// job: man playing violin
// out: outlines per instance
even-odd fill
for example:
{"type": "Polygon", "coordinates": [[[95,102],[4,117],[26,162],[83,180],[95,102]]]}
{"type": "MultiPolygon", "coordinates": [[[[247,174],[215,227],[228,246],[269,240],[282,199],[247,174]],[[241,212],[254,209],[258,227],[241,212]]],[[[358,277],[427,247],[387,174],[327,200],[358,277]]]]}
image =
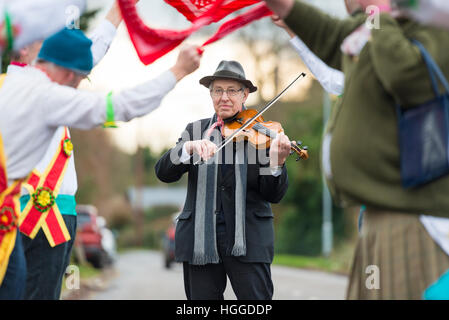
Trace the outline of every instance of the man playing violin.
{"type": "Polygon", "coordinates": [[[175,238],[175,261],[183,262],[185,290],[188,299],[211,299],[222,300],[228,276],[237,299],[272,299],[273,289],[270,266],[274,256],[274,239],[273,216],[270,203],[278,203],[286,193],[288,185],[288,179],[285,161],[290,152],[291,143],[287,136],[281,133],[269,143],[271,147],[258,150],[246,140],[234,141],[221,150],[219,147],[223,142],[222,130],[227,124],[236,120],[243,109],[249,94],[258,89],[246,78],[242,66],[237,61],[221,61],[214,74],[201,79],[199,83],[209,89],[215,113],[212,118],[204,119],[188,124],[176,146],[164,154],[155,166],[156,174],[161,181],[168,183],[177,181],[188,171],[188,188],[184,209],[178,217],[175,238]]]}

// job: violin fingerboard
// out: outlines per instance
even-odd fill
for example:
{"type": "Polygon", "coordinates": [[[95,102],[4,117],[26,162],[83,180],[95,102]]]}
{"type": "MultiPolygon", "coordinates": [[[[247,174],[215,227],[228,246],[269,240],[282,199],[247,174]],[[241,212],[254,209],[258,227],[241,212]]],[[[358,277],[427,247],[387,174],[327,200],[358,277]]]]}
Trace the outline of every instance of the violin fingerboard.
{"type": "Polygon", "coordinates": [[[274,139],[276,138],[278,134],[274,131],[273,131],[268,128],[267,128],[260,123],[255,123],[252,128],[261,133],[269,137],[274,139]]]}

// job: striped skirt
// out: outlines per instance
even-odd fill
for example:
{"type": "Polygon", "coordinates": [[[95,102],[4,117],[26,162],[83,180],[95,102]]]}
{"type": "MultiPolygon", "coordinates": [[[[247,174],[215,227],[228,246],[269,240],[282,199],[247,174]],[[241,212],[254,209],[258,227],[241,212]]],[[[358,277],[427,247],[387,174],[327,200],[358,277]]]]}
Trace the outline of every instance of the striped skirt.
{"type": "Polygon", "coordinates": [[[449,257],[430,236],[420,221],[418,215],[374,210],[368,208],[365,212],[361,233],[358,241],[350,274],[347,299],[375,299],[416,300],[421,299],[426,288],[436,281],[443,273],[449,269],[449,257]]]}

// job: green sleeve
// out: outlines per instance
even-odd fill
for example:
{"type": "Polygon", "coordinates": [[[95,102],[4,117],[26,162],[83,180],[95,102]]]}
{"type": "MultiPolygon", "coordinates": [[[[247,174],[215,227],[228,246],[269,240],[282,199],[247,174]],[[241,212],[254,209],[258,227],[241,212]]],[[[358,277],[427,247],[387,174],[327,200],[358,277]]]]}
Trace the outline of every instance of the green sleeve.
{"type": "Polygon", "coordinates": [[[419,40],[440,66],[445,66],[443,62],[449,60],[443,57],[445,52],[449,52],[449,37],[433,29],[425,27],[416,27],[416,31],[407,36],[404,32],[407,28],[402,28],[398,21],[387,14],[381,14],[380,19],[380,29],[373,29],[372,34],[372,44],[370,50],[375,72],[386,91],[390,93],[400,105],[404,107],[415,106],[432,99],[434,95],[431,85],[428,70],[419,50],[416,46],[411,43],[409,37],[419,40]],[[442,50],[445,46],[446,50],[442,50]]]}
{"type": "Polygon", "coordinates": [[[362,13],[352,17],[343,20],[329,16],[313,6],[297,0],[289,14],[285,19],[286,24],[294,31],[315,54],[327,64],[332,67],[341,70],[342,68],[342,54],[340,47],[344,39],[365,21],[366,16],[362,13]]]}

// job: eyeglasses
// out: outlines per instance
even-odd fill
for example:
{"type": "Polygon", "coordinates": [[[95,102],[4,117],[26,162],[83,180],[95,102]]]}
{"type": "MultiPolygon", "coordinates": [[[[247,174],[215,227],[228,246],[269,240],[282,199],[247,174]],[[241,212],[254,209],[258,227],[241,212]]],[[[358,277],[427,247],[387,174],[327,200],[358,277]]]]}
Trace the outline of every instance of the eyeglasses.
{"type": "Polygon", "coordinates": [[[243,91],[243,88],[238,89],[230,88],[226,90],[224,90],[221,88],[215,88],[210,91],[212,96],[217,97],[221,97],[225,91],[227,95],[228,96],[232,96],[232,97],[237,95],[239,91],[243,91]]]}

